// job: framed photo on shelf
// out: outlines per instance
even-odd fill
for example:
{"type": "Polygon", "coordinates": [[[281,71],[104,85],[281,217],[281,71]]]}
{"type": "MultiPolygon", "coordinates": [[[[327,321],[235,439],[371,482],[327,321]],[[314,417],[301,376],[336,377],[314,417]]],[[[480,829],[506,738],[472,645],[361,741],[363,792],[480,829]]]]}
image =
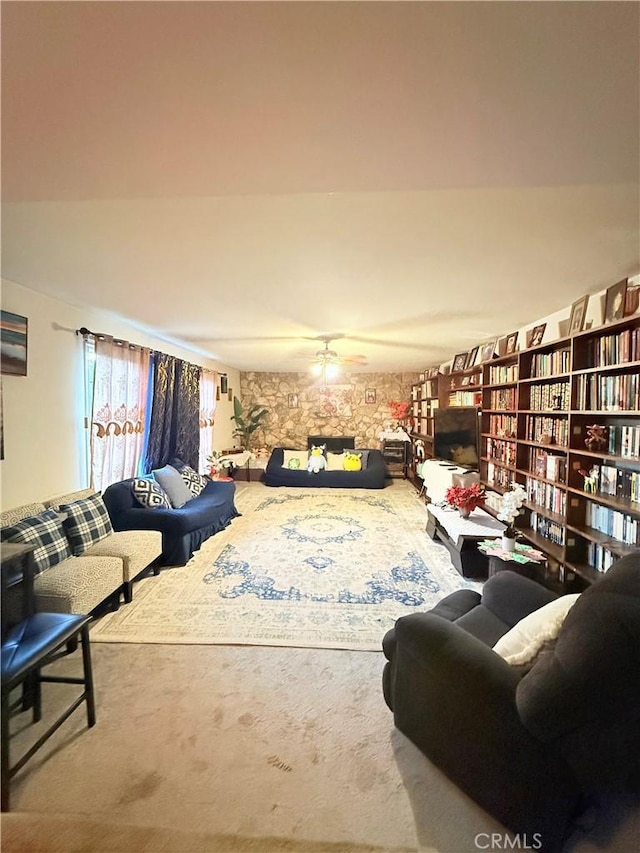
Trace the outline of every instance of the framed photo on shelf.
{"type": "Polygon", "coordinates": [[[511,354],[516,352],[516,348],[518,336],[518,332],[517,331],[507,336],[506,340],[505,349],[505,354],[511,354]]]}
{"type": "Polygon", "coordinates": [[[439,368],[440,367],[437,366],[429,368],[428,378],[434,378],[438,376],[439,370],[439,368]]]}
{"type": "Polygon", "coordinates": [[[376,389],[372,388],[365,389],[365,404],[376,404],[376,389]]]}
{"type": "Polygon", "coordinates": [[[465,370],[474,366],[478,355],[479,346],[475,346],[469,353],[465,365],[465,370]]]}
{"type": "Polygon", "coordinates": [[[622,319],[624,314],[627,286],[627,278],[607,288],[606,292],[604,314],[604,323],[610,323],[622,319]]]}
{"type": "Polygon", "coordinates": [[[629,286],[628,284],[626,292],[624,315],[625,317],[635,315],[640,307],[640,285],[629,286]]]}
{"type": "Polygon", "coordinates": [[[586,295],[572,304],[569,323],[569,334],[572,335],[583,330],[589,298],[590,296],[586,295]]]}
{"type": "Polygon", "coordinates": [[[471,380],[471,376],[467,375],[468,376],[463,376],[461,380],[461,386],[467,386],[469,385],[471,380]]]}
{"type": "Polygon", "coordinates": [[[543,340],[545,329],[546,331],[546,323],[537,325],[532,329],[529,344],[530,347],[537,346],[541,344],[543,340]]]}
{"type": "Polygon", "coordinates": [[[468,352],[464,352],[462,353],[456,354],[453,361],[452,372],[459,372],[465,369],[466,361],[468,356],[468,352]]]}
{"type": "Polygon", "coordinates": [[[484,363],[491,360],[495,351],[496,341],[495,339],[491,341],[484,344],[481,349],[480,354],[480,362],[484,363]]]}

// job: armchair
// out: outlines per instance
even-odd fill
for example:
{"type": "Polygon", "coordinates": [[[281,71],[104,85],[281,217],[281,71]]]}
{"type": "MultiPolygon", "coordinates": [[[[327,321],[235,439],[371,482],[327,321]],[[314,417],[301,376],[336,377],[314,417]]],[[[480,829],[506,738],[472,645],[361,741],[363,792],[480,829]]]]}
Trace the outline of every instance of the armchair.
{"type": "Polygon", "coordinates": [[[558,851],[582,809],[640,784],[640,552],[620,559],[604,578],[583,592],[566,616],[553,650],[540,657],[524,676],[491,649],[495,642],[523,617],[555,598],[553,593],[514,573],[504,571],[486,582],[482,596],[467,589],[449,595],[431,611],[401,618],[383,640],[383,650],[388,659],[383,676],[384,695],[397,727],[462,790],[512,832],[541,838],[544,851],[558,851]]]}

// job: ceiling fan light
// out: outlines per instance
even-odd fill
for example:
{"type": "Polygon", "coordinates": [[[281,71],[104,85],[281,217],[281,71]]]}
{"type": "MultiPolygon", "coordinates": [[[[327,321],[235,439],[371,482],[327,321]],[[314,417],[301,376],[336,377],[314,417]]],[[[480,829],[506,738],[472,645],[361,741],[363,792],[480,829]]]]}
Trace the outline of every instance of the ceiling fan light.
{"type": "Polygon", "coordinates": [[[320,376],[320,375],[322,371],[322,365],[319,363],[315,363],[310,366],[310,368],[311,372],[316,376],[320,376]]]}
{"type": "Polygon", "coordinates": [[[326,366],[326,374],[327,378],[335,378],[340,372],[340,368],[338,364],[330,362],[328,362],[326,366]]]}

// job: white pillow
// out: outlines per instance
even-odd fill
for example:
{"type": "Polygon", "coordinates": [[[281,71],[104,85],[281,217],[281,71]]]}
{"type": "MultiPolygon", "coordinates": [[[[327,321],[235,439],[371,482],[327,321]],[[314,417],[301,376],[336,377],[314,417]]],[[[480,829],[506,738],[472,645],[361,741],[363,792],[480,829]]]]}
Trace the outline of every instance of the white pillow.
{"type": "Polygon", "coordinates": [[[343,462],[343,455],[339,453],[328,452],[326,455],[327,459],[326,471],[344,471],[343,462]]]}
{"type": "Polygon", "coordinates": [[[578,598],[580,594],[570,594],[559,597],[530,614],[521,620],[508,632],[500,638],[492,649],[502,657],[512,666],[533,666],[536,658],[546,645],[555,641],[559,633],[565,618],[570,609],[578,598]]]}
{"type": "Polygon", "coordinates": [[[306,470],[308,459],[308,451],[304,450],[285,450],[283,452],[283,463],[282,467],[293,470],[306,470]],[[298,460],[300,466],[291,465],[291,460],[298,460]]]}

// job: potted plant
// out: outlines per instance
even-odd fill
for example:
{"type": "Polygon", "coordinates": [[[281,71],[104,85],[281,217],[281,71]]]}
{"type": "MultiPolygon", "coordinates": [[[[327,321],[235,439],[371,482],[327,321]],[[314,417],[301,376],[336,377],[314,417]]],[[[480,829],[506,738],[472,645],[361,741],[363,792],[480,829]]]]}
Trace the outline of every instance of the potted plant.
{"type": "Polygon", "coordinates": [[[502,535],[502,549],[508,551],[515,551],[515,545],[518,532],[515,526],[515,520],[522,511],[522,506],[526,498],[526,491],[518,482],[512,482],[511,489],[503,494],[500,503],[500,508],[496,518],[508,524],[502,535]]]}
{"type": "Polygon", "coordinates": [[[486,494],[483,487],[479,483],[475,483],[469,487],[458,486],[453,486],[447,489],[445,496],[446,503],[456,508],[462,518],[468,518],[471,512],[478,507],[484,507],[486,500],[486,494]]]}
{"type": "Polygon", "coordinates": [[[261,407],[257,404],[252,405],[245,414],[241,402],[235,395],[233,399],[234,413],[231,418],[235,423],[236,428],[233,433],[234,437],[239,438],[244,449],[250,450],[253,435],[257,429],[261,426],[268,413],[267,409],[261,407]]]}

